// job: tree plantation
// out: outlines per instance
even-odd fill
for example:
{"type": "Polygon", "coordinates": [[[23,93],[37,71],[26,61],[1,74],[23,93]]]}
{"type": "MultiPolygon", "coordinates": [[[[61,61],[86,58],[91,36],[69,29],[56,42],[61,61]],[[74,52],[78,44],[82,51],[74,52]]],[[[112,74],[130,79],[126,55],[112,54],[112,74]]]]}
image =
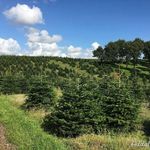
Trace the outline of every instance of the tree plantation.
{"type": "MultiPolygon", "coordinates": [[[[69,138],[74,139],[90,135],[100,136],[101,135],[105,135],[118,136],[124,134],[130,134],[141,131],[145,138],[149,137],[150,130],[149,121],[150,121],[149,117],[145,118],[148,120],[142,120],[141,114],[141,110],[146,109],[149,113],[150,99],[150,61],[149,57],[150,51],[150,42],[145,42],[138,38],[132,41],[119,40],[114,42],[110,42],[104,47],[99,46],[93,53],[94,59],[79,59],[55,57],[47,57],[41,56],[37,57],[25,56],[0,56],[0,93],[8,97],[17,94],[22,94],[26,96],[23,103],[17,102],[12,105],[16,105],[19,110],[31,115],[35,120],[36,116],[38,124],[44,133],[43,138],[49,139],[45,136],[53,135],[64,139],[63,144],[67,143],[68,148],[71,141],[65,141],[69,138]]],[[[71,143],[72,150],[80,150],[77,145],[73,147],[71,143]]]]}
{"type": "Polygon", "coordinates": [[[0,0],[0,104],[0,150],[150,150],[150,0],[0,0]]]}
{"type": "Polygon", "coordinates": [[[67,89],[64,93],[62,98],[59,104],[55,109],[55,111],[46,117],[44,122],[44,126],[46,130],[51,131],[49,132],[58,136],[73,137],[85,134],[93,133],[98,134],[111,130],[119,132],[126,131],[126,132],[137,129],[135,127],[137,123],[137,119],[139,110],[140,102],[131,94],[131,90],[122,83],[119,85],[117,80],[115,80],[112,78],[104,77],[102,80],[94,83],[88,79],[79,78],[73,83],[68,85],[67,89]]]}

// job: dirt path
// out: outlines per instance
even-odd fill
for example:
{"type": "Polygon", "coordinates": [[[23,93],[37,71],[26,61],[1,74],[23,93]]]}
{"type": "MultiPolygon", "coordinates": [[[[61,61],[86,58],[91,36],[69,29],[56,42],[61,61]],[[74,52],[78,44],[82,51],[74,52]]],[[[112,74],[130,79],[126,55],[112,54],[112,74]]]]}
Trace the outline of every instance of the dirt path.
{"type": "Polygon", "coordinates": [[[5,136],[5,129],[1,123],[0,126],[0,150],[16,150],[15,146],[11,145],[13,144],[8,143],[8,142],[5,136]]]}

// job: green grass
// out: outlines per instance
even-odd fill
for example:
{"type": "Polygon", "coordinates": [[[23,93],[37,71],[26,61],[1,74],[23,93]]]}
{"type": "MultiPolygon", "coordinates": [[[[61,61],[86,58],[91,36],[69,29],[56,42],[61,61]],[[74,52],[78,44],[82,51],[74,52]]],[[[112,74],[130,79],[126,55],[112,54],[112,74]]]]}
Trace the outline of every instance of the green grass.
{"type": "Polygon", "coordinates": [[[9,97],[7,96],[0,96],[0,122],[6,129],[6,135],[9,142],[15,145],[16,145],[19,150],[64,150],[66,149],[62,142],[58,139],[57,138],[47,134],[41,129],[39,124],[38,121],[34,120],[34,119],[29,117],[26,113],[14,106],[12,104],[9,97]]]}

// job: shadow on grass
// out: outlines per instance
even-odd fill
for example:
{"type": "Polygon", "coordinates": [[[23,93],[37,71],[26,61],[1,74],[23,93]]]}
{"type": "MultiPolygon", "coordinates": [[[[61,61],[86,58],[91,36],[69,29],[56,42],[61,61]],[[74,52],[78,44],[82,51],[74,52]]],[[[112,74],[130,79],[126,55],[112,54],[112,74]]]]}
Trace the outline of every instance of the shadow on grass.
{"type": "Polygon", "coordinates": [[[143,124],[143,130],[146,136],[150,136],[150,120],[145,120],[143,124]]]}

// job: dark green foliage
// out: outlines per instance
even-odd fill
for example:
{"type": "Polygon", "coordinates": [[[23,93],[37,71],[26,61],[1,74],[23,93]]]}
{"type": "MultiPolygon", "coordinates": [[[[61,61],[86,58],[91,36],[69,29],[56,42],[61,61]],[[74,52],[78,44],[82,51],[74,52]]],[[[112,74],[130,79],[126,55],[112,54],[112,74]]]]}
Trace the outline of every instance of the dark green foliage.
{"type": "Polygon", "coordinates": [[[143,84],[142,81],[141,82],[138,78],[134,77],[133,77],[129,86],[130,86],[130,90],[132,93],[132,94],[136,100],[141,101],[141,102],[144,101],[145,96],[145,92],[146,92],[143,84]]]}
{"type": "Polygon", "coordinates": [[[137,64],[139,58],[143,51],[144,47],[144,43],[141,39],[137,38],[133,41],[131,42],[130,43],[128,46],[129,53],[131,57],[131,59],[133,59],[134,66],[136,64],[137,64]]]}
{"type": "Polygon", "coordinates": [[[58,136],[69,137],[73,137],[84,134],[93,133],[99,133],[103,127],[104,124],[103,124],[105,117],[102,115],[101,102],[98,97],[99,95],[96,91],[98,87],[97,86],[97,85],[88,80],[83,78],[78,78],[80,79],[75,80],[75,82],[70,83],[65,87],[65,91],[63,96],[59,104],[56,108],[55,112],[54,112],[46,117],[43,125],[45,129],[49,131],[50,133],[55,134],[58,136]]]}
{"type": "Polygon", "coordinates": [[[28,89],[26,88],[28,88],[28,84],[25,78],[14,76],[7,76],[0,78],[0,92],[4,94],[17,94],[26,93],[28,89]]]}
{"type": "Polygon", "coordinates": [[[103,48],[100,46],[95,50],[93,51],[93,55],[94,57],[98,57],[100,61],[101,62],[105,61],[104,60],[105,53],[103,52],[105,52],[103,48]]]}
{"type": "Polygon", "coordinates": [[[2,92],[4,94],[11,94],[15,93],[17,89],[16,88],[14,85],[16,84],[16,83],[13,77],[12,76],[8,76],[0,80],[1,93],[2,92]]]}
{"type": "MultiPolygon", "coordinates": [[[[41,77],[46,81],[50,83],[50,85],[54,85],[55,87],[59,87],[63,90],[63,82],[73,78],[76,78],[85,74],[91,77],[91,78],[96,77],[100,78],[105,74],[109,75],[114,71],[118,70],[118,65],[114,62],[109,62],[109,58],[106,62],[103,57],[100,63],[100,61],[99,60],[95,59],[73,59],[69,58],[49,57],[38,57],[16,56],[0,56],[0,93],[4,93],[8,94],[15,93],[28,93],[30,83],[37,77],[41,77]],[[8,88],[12,91],[6,90],[6,89],[7,88],[8,88]]],[[[136,69],[136,74],[138,78],[143,78],[144,76],[148,79],[150,75],[146,73],[149,69],[149,65],[146,60],[144,61],[140,61],[138,60],[139,65],[142,65],[140,69],[140,71],[136,69]]],[[[124,41],[120,40],[116,43],[120,46],[117,46],[118,51],[119,51],[123,52],[122,53],[115,55],[122,60],[121,61],[125,59],[125,55],[123,58],[124,52],[126,50],[124,45],[124,41]]],[[[123,68],[125,72],[126,71],[129,71],[131,75],[135,73],[135,69],[126,67],[127,68],[123,68]]],[[[101,49],[105,51],[102,47],[101,49]]],[[[114,59],[117,60],[117,58],[114,59]]]]}
{"type": "Polygon", "coordinates": [[[144,59],[148,59],[150,63],[150,41],[149,41],[144,44],[144,48],[143,52],[145,56],[144,59]]]}
{"type": "Polygon", "coordinates": [[[76,83],[71,83],[65,90],[64,94],[59,104],[56,108],[55,112],[54,112],[46,117],[43,125],[46,130],[53,134],[55,134],[58,136],[69,137],[73,137],[84,134],[93,133],[97,134],[106,130],[111,130],[119,132],[125,131],[129,131],[135,128],[139,112],[140,103],[136,100],[129,87],[126,87],[125,83],[120,83],[112,78],[105,77],[100,81],[94,81],[96,82],[86,80],[82,78],[74,82],[76,83]]]}
{"type": "Polygon", "coordinates": [[[145,84],[144,91],[145,89],[145,98],[146,100],[149,104],[149,109],[150,107],[150,80],[149,83],[145,84]]]}
{"type": "Polygon", "coordinates": [[[27,99],[25,104],[26,108],[37,108],[41,107],[48,108],[54,105],[54,103],[55,95],[53,90],[47,82],[41,81],[36,80],[36,81],[33,82],[30,88],[29,92],[27,96],[27,99]]]}
{"type": "Polygon", "coordinates": [[[94,57],[98,57],[102,63],[102,57],[104,62],[121,62],[119,61],[124,62],[124,61],[128,64],[132,59],[132,61],[134,64],[135,65],[143,52],[147,58],[148,56],[149,58],[149,48],[148,44],[145,44],[145,50],[144,47],[144,41],[138,38],[134,39],[136,40],[131,41],[119,40],[114,42],[110,42],[103,48],[100,47],[93,51],[94,57]]]}
{"type": "Polygon", "coordinates": [[[134,96],[131,91],[132,91],[126,84],[117,80],[113,80],[113,79],[106,77],[108,78],[103,78],[102,82],[100,84],[100,92],[102,96],[101,101],[102,99],[102,106],[103,112],[106,118],[106,120],[105,124],[108,130],[111,130],[119,132],[122,131],[130,131],[134,129],[135,129],[135,125],[136,125],[139,112],[140,103],[134,96]]]}
{"type": "Polygon", "coordinates": [[[118,61],[119,55],[119,51],[117,50],[119,50],[117,46],[119,46],[114,42],[110,42],[106,45],[105,50],[105,61],[115,62],[118,61]]]}

